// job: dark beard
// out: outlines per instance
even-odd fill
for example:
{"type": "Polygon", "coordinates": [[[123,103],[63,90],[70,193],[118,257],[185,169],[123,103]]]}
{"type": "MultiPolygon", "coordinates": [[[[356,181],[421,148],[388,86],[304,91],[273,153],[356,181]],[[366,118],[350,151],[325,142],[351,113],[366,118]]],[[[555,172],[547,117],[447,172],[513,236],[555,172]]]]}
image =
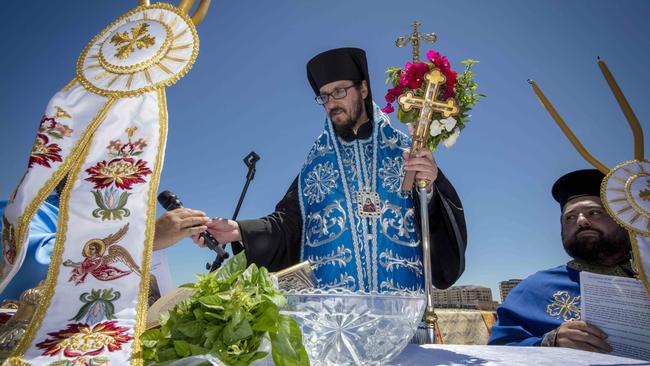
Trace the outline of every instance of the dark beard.
{"type": "Polygon", "coordinates": [[[598,264],[604,258],[616,257],[620,256],[626,258],[631,249],[631,245],[627,231],[620,229],[609,236],[605,236],[603,232],[597,229],[589,228],[589,230],[593,230],[599,233],[598,237],[583,237],[579,238],[577,234],[587,229],[579,230],[570,238],[565,239],[563,245],[568,255],[575,259],[580,259],[590,263],[598,264]]]}
{"type": "MultiPolygon", "coordinates": [[[[342,122],[338,123],[332,122],[336,134],[344,140],[349,142],[355,140],[356,136],[356,132],[354,130],[356,123],[360,117],[361,113],[362,104],[356,104],[351,112],[351,118],[342,122]]],[[[332,121],[332,113],[338,110],[338,108],[331,110],[329,116],[332,121]]]]}
{"type": "Polygon", "coordinates": [[[356,122],[351,119],[346,121],[342,124],[337,124],[333,123],[334,131],[335,129],[336,134],[344,140],[349,142],[354,140],[356,136],[354,129],[356,122]]]}

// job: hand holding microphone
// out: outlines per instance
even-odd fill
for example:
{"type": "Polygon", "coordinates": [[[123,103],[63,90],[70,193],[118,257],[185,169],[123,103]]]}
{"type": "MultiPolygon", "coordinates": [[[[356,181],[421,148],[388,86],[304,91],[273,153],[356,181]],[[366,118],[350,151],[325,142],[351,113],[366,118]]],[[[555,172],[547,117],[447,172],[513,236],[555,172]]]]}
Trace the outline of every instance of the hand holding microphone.
{"type": "MultiPolygon", "coordinates": [[[[212,236],[222,243],[237,242],[242,240],[238,223],[235,221],[222,218],[214,218],[206,223],[207,230],[212,234],[212,236]]],[[[203,238],[195,235],[193,238],[194,242],[201,246],[205,245],[203,238]]]]}
{"type": "Polygon", "coordinates": [[[160,249],[170,245],[179,240],[183,237],[192,235],[193,237],[198,234],[204,244],[210,249],[227,258],[228,254],[214,237],[207,231],[208,227],[206,225],[210,220],[203,212],[185,208],[180,200],[176,195],[169,191],[164,191],[158,195],[158,200],[162,207],[169,211],[157,221],[157,230],[156,237],[161,236],[160,245],[168,244],[157,249],[160,249]],[[165,226],[162,225],[164,216],[167,215],[169,224],[165,225],[170,229],[164,230],[165,226]],[[166,235],[157,233],[160,225],[163,231],[170,233],[166,235]]]}

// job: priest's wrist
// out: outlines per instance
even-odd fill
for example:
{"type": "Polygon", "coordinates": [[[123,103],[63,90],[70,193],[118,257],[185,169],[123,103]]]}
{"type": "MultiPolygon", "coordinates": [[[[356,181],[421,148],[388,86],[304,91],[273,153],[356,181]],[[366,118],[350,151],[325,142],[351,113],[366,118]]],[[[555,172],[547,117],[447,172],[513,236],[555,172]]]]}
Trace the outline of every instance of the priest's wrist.
{"type": "Polygon", "coordinates": [[[542,340],[540,345],[546,347],[557,347],[557,336],[559,329],[559,327],[545,334],[542,340]]]}

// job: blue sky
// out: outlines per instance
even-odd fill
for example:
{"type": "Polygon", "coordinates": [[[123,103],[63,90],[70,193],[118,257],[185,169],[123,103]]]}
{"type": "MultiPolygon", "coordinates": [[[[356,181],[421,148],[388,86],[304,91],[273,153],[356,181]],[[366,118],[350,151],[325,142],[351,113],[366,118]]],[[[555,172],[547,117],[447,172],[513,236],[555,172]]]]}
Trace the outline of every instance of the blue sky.
{"type": "MultiPolygon", "coordinates": [[[[524,277],[536,271],[564,263],[569,259],[561,247],[559,231],[559,208],[550,195],[550,186],[562,173],[589,167],[578,155],[535,98],[526,79],[536,80],[585,145],[609,167],[632,158],[632,134],[595,62],[598,55],[605,59],[647,131],[650,108],[646,102],[650,75],[647,68],[650,50],[650,1],[454,1],[420,0],[407,3],[392,1],[323,1],[319,0],[233,1],[214,0],[205,21],[198,28],[201,44],[198,60],[189,74],[167,91],[170,126],[165,163],[160,188],[175,191],[188,207],[200,209],[213,216],[231,216],[247,172],[241,160],[252,149],[262,157],[239,218],[254,218],[270,213],[298,172],[310,145],[322,127],[325,113],[314,102],[305,74],[305,64],[313,55],[331,48],[349,46],[365,48],[368,55],[372,88],[376,102],[383,104],[385,68],[404,65],[411,51],[394,47],[395,37],[409,33],[414,18],[422,22],[422,32],[436,32],[439,40],[433,47],[447,56],[458,70],[462,59],[471,58],[481,60],[476,69],[480,90],[489,96],[474,110],[472,121],[451,151],[442,147],[435,153],[438,163],[457,188],[465,207],[469,234],[466,271],[458,283],[489,286],[498,300],[498,281],[524,277]]],[[[76,59],[87,42],[110,22],[136,5],[136,1],[67,0],[6,2],[0,15],[1,80],[0,85],[0,125],[2,129],[0,197],[7,197],[24,171],[38,121],[50,97],[73,77],[76,59]]],[[[185,240],[167,251],[175,284],[191,281],[194,273],[204,272],[204,263],[212,258],[212,253],[185,240]]],[[[423,46],[422,54],[432,47],[423,46]]]]}

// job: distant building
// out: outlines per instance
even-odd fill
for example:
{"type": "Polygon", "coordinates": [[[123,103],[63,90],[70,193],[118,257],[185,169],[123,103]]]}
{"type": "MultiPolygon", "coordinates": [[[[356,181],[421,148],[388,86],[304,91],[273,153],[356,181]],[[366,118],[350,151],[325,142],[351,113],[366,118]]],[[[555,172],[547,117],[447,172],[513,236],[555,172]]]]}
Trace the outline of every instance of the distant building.
{"type": "Polygon", "coordinates": [[[519,284],[523,280],[519,279],[512,279],[505,281],[501,281],[499,285],[501,301],[503,303],[505,300],[510,291],[519,284]]]}
{"type": "Polygon", "coordinates": [[[497,303],[492,298],[492,292],[490,288],[479,286],[468,285],[464,286],[455,286],[445,290],[441,290],[435,289],[433,293],[435,306],[439,308],[459,308],[468,309],[495,310],[497,303]]]}

